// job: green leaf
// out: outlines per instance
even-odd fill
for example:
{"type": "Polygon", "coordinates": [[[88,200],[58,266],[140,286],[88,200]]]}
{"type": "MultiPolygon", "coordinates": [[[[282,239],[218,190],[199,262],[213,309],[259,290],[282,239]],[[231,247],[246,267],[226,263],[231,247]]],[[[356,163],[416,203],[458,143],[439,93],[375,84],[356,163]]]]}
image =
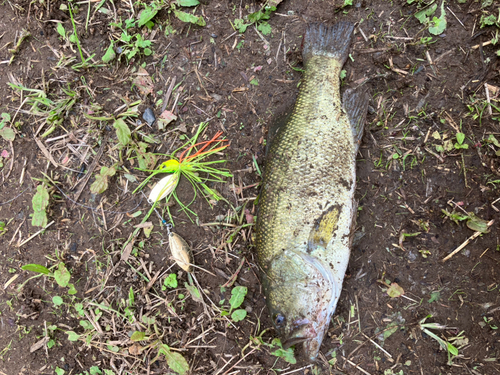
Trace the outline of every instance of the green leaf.
{"type": "Polygon", "coordinates": [[[62,263],[59,263],[59,268],[54,273],[54,277],[59,286],[63,287],[67,286],[71,277],[70,273],[67,269],[64,263],[60,262],[62,263]]]}
{"type": "Polygon", "coordinates": [[[250,82],[250,84],[257,86],[259,85],[258,79],[257,78],[253,78],[250,82]]]}
{"type": "Polygon", "coordinates": [[[239,310],[235,310],[231,315],[232,320],[235,322],[241,321],[244,320],[247,315],[247,311],[243,309],[237,309],[239,310]]]}
{"type": "Polygon", "coordinates": [[[68,38],[71,43],[76,44],[78,41],[77,36],[73,33],[68,37],[70,38],[68,38]]]}
{"type": "Polygon", "coordinates": [[[291,348],[285,349],[281,348],[273,352],[270,353],[273,355],[282,358],[282,359],[291,364],[296,364],[296,360],[294,356],[293,349],[291,348]]]}
{"type": "Polygon", "coordinates": [[[459,131],[456,135],[457,142],[461,145],[462,145],[465,139],[465,134],[460,132],[459,131]]]}
{"type": "Polygon", "coordinates": [[[60,36],[62,36],[64,39],[66,36],[66,32],[64,26],[63,27],[62,23],[57,23],[57,25],[56,29],[60,36]]]}
{"type": "Polygon", "coordinates": [[[67,285],[69,289],[68,292],[68,294],[71,295],[77,294],[77,291],[74,285],[75,284],[70,283],[67,285]]]}
{"type": "Polygon", "coordinates": [[[190,7],[199,5],[201,3],[197,0],[177,0],[177,4],[180,6],[186,7],[190,7]]]}
{"type": "MultiPolygon", "coordinates": [[[[350,6],[354,5],[353,4],[353,0],[344,0],[344,2],[343,7],[350,6]]],[[[414,2],[416,0],[413,0],[414,2]]],[[[412,1],[410,0],[407,1],[412,1]]]]}
{"type": "Polygon", "coordinates": [[[447,344],[447,349],[450,354],[454,356],[457,356],[458,354],[458,349],[450,343],[448,341],[447,344]]]}
{"type": "Polygon", "coordinates": [[[13,141],[15,138],[15,133],[12,128],[8,127],[5,127],[0,130],[0,136],[6,140],[7,141],[13,141]]]}
{"type": "Polygon", "coordinates": [[[23,270],[40,273],[42,274],[49,275],[50,273],[50,271],[45,267],[41,265],[37,264],[28,264],[21,267],[22,271],[23,270]]]}
{"type": "Polygon", "coordinates": [[[267,22],[263,21],[258,24],[257,29],[264,35],[270,35],[272,31],[271,25],[267,22]]]}
{"type": "MultiPolygon", "coordinates": [[[[181,354],[177,352],[173,352],[168,349],[169,350],[163,350],[162,352],[165,356],[168,365],[172,370],[181,375],[185,374],[189,369],[189,364],[181,354]]],[[[162,345],[165,346],[167,345],[162,345]]]]}
{"type": "Polygon", "coordinates": [[[246,24],[243,19],[235,19],[234,22],[234,28],[240,32],[240,33],[244,33],[246,31],[247,27],[251,25],[252,24],[246,24]]]}
{"type": "Polygon", "coordinates": [[[112,41],[110,45],[106,51],[105,55],[101,58],[104,63],[108,63],[116,58],[116,54],[114,50],[114,42],[112,41]]]}
{"type": "Polygon", "coordinates": [[[431,26],[429,28],[429,32],[434,35],[438,35],[442,34],[445,30],[447,25],[446,19],[445,18],[441,18],[433,17],[431,26]]]}
{"type": "Polygon", "coordinates": [[[78,323],[85,329],[83,330],[93,330],[94,328],[92,324],[87,320],[82,320],[78,323]]]}
{"type": "Polygon", "coordinates": [[[142,341],[146,338],[146,334],[144,332],[136,331],[131,335],[130,340],[133,341],[142,341]]]}
{"type": "Polygon", "coordinates": [[[435,17],[433,17],[431,24],[429,28],[429,32],[434,35],[439,35],[445,31],[447,25],[446,18],[445,19],[446,14],[444,8],[444,0],[443,0],[441,6],[441,14],[439,18],[435,17]]]}
{"type": "Polygon", "coordinates": [[[80,337],[80,335],[79,335],[73,331],[66,331],[66,334],[68,334],[68,340],[71,341],[78,341],[78,340],[80,337]]]}
{"type": "Polygon", "coordinates": [[[231,309],[236,309],[241,306],[248,291],[247,287],[241,286],[237,286],[232,289],[231,294],[232,294],[229,302],[231,307],[231,309]]]}
{"type": "Polygon", "coordinates": [[[63,300],[60,296],[54,296],[52,299],[53,304],[56,306],[60,306],[64,303],[63,300]]]}
{"type": "Polygon", "coordinates": [[[156,6],[151,7],[146,5],[144,10],[140,13],[138,22],[138,26],[141,27],[143,26],[153,18],[157,13],[159,9],[160,8],[154,7],[156,6]]]}
{"type": "Polygon", "coordinates": [[[184,284],[186,288],[190,293],[194,301],[199,302],[203,302],[200,292],[194,285],[190,285],[187,283],[184,284]]]}
{"type": "Polygon", "coordinates": [[[486,14],[483,14],[481,17],[480,21],[481,27],[482,28],[486,26],[490,26],[495,24],[496,22],[496,16],[493,14],[486,16],[486,14]]]}
{"type": "Polygon", "coordinates": [[[488,221],[482,219],[478,217],[471,213],[469,216],[468,220],[466,223],[467,227],[472,230],[478,232],[485,233],[489,233],[489,230],[488,221]]]}
{"type": "Polygon", "coordinates": [[[32,225],[35,226],[45,227],[48,221],[45,210],[49,203],[49,195],[46,187],[40,184],[37,188],[37,193],[33,196],[32,201],[32,205],[34,212],[32,219],[32,225]]]}
{"type": "Polygon", "coordinates": [[[196,16],[182,11],[174,10],[174,13],[177,18],[183,22],[195,24],[200,26],[204,26],[207,24],[206,23],[202,16],[196,16]]]}
{"type": "Polygon", "coordinates": [[[272,12],[276,10],[276,7],[270,6],[269,6],[264,7],[264,8],[249,15],[248,14],[248,18],[250,22],[255,23],[258,21],[263,20],[267,20],[269,19],[272,12]]]}
{"type": "Polygon", "coordinates": [[[439,300],[440,296],[440,292],[438,291],[433,291],[435,292],[431,292],[430,299],[429,298],[428,303],[431,303],[439,300]]]}
{"type": "Polygon", "coordinates": [[[416,13],[415,16],[421,23],[427,23],[429,20],[429,16],[431,16],[435,12],[437,8],[437,4],[434,4],[429,7],[423,10],[416,13]]]}
{"type": "Polygon", "coordinates": [[[94,366],[93,366],[89,368],[90,375],[98,375],[102,374],[102,371],[98,368],[100,367],[94,366]]]}
{"type": "Polygon", "coordinates": [[[129,290],[128,297],[128,306],[133,306],[135,302],[135,297],[132,285],[129,290]]]}
{"type": "Polygon", "coordinates": [[[493,143],[495,146],[500,148],[500,144],[496,138],[493,134],[490,134],[487,140],[488,143],[493,143]]]}
{"type": "Polygon", "coordinates": [[[171,273],[166,277],[164,281],[164,285],[169,288],[177,288],[178,286],[178,284],[177,277],[175,273],[171,273]]]}
{"type": "Polygon", "coordinates": [[[56,366],[55,370],[54,370],[56,374],[57,375],[64,375],[65,373],[66,372],[62,369],[56,366]]]}
{"type": "Polygon", "coordinates": [[[113,126],[116,130],[116,133],[121,146],[122,147],[126,146],[131,140],[131,132],[128,126],[123,119],[118,119],[114,122],[113,126]]]}
{"type": "Polygon", "coordinates": [[[113,176],[116,174],[116,169],[113,167],[107,167],[103,166],[101,169],[100,174],[99,174],[95,176],[95,180],[92,184],[90,188],[91,192],[95,194],[101,194],[108,189],[108,177],[113,176]]]}

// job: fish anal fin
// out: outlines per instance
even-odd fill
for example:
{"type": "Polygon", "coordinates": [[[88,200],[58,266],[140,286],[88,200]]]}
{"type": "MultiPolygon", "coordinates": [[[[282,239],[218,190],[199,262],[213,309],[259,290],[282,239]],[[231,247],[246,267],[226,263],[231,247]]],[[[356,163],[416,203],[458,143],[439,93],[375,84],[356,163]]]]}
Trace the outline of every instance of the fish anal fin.
{"type": "Polygon", "coordinates": [[[350,121],[355,147],[355,154],[357,154],[363,133],[367,110],[368,108],[369,95],[366,89],[361,87],[357,87],[359,88],[346,90],[343,96],[343,107],[350,121]]]}

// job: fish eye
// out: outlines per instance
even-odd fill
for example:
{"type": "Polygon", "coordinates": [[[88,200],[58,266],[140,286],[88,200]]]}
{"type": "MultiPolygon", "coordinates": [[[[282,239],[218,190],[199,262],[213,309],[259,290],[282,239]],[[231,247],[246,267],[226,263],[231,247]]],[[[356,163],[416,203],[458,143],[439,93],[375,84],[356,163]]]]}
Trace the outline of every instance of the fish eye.
{"type": "Polygon", "coordinates": [[[280,313],[278,313],[274,315],[273,319],[275,324],[278,328],[284,325],[285,321],[285,317],[280,313]]]}

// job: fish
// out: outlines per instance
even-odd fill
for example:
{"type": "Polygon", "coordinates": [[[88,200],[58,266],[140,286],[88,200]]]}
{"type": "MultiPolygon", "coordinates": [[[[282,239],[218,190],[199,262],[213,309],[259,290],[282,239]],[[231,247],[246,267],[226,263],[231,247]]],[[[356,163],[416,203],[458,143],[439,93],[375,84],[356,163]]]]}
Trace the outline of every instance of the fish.
{"type": "Polygon", "coordinates": [[[351,231],[358,211],[354,196],[356,183],[356,159],[362,136],[369,98],[367,90],[362,87],[345,91],[342,97],[340,91],[340,73],[347,58],[353,36],[354,24],[345,21],[329,26],[319,23],[308,24],[304,37],[302,51],[304,71],[297,98],[292,110],[277,132],[268,150],[258,204],[255,239],[255,247],[266,303],[274,326],[284,347],[302,344],[305,356],[311,361],[315,361],[339,299],[350,255],[351,231]]]}

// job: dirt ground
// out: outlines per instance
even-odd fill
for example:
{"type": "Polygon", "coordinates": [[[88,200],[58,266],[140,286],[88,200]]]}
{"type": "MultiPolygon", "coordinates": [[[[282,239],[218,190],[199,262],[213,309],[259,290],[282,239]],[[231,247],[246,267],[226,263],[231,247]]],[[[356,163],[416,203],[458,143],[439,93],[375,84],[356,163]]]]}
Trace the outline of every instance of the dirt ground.
{"type": "MultiPolygon", "coordinates": [[[[96,54],[88,67],[73,69],[81,60],[77,44],[68,39],[73,27],[66,1],[0,1],[0,113],[8,113],[11,119],[4,124],[16,133],[13,142],[0,135],[1,164],[0,225],[0,374],[158,374],[181,373],[183,355],[191,374],[500,374],[498,329],[500,314],[499,240],[500,126],[500,65],[494,40],[500,32],[499,9],[494,1],[444,1],[447,25],[437,37],[414,16],[424,5],[423,1],[356,1],[352,2],[283,0],[269,17],[270,33],[250,25],[243,34],[234,30],[233,22],[261,9],[262,3],[250,1],[202,1],[197,8],[182,8],[206,20],[204,27],[180,21],[167,2],[154,18],[151,30],[136,25],[127,32],[152,41],[149,57],[142,46],[135,57],[101,61],[113,39],[116,54],[127,48],[119,41],[121,30],[111,22],[139,19],[146,3],[127,1],[72,1],[75,23],[84,58],[96,54]],[[344,68],[343,87],[368,86],[372,97],[357,165],[359,211],[350,262],[338,307],[316,364],[305,361],[296,348],[294,365],[280,357],[258,276],[259,272],[252,248],[252,229],[268,130],[274,118],[294,104],[302,74],[300,46],[307,21],[333,23],[339,20],[358,22],[351,55],[344,68]],[[137,170],[138,159],[124,156],[111,117],[120,115],[139,100],[138,116],[126,118],[135,142],[154,136],[154,142],[146,142],[147,152],[157,154],[156,167],[193,135],[201,122],[209,122],[200,140],[210,140],[220,129],[231,145],[215,156],[234,175],[223,183],[209,183],[224,199],[211,206],[199,194],[190,207],[197,215],[187,216],[177,203],[170,207],[176,231],[193,248],[196,283],[170,259],[166,229],[154,214],[148,219],[155,226],[150,234],[135,230],[151,207],[141,193],[131,193],[149,173],[137,170]],[[8,83],[39,90],[54,102],[73,93],[75,102],[60,114],[61,120],[50,135],[42,137],[51,125],[29,105],[29,92],[15,89],[8,83]],[[47,212],[49,227],[32,226],[33,198],[39,186],[46,186],[50,197],[47,212]],[[238,322],[220,312],[228,309],[232,290],[239,285],[248,288],[242,307],[248,315],[238,322]],[[149,107],[158,118],[164,105],[179,118],[165,127],[144,125],[142,114],[149,107]],[[106,191],[96,195],[89,190],[102,167],[117,166],[106,191]],[[77,294],[54,281],[53,272],[64,263],[77,294]],[[145,72],[150,76],[152,88],[149,93],[132,81],[145,72]],[[46,276],[20,269],[30,263],[50,268],[51,275],[46,276]],[[178,287],[163,287],[169,273],[177,274],[178,287]],[[446,261],[442,259],[470,238],[465,247],[446,261]],[[25,29],[30,35],[12,52],[25,29]],[[66,29],[66,38],[57,32],[58,24],[66,29]],[[487,15],[494,15],[489,25],[481,22],[487,15]],[[167,344],[166,354],[159,352],[159,344],[167,344]],[[448,352],[439,344],[452,345],[448,352]]],[[[182,202],[193,200],[192,186],[182,177],[177,195],[182,202]]],[[[436,2],[435,18],[441,14],[441,3],[436,2]]],[[[167,215],[164,203],[158,211],[167,215]]]]}

